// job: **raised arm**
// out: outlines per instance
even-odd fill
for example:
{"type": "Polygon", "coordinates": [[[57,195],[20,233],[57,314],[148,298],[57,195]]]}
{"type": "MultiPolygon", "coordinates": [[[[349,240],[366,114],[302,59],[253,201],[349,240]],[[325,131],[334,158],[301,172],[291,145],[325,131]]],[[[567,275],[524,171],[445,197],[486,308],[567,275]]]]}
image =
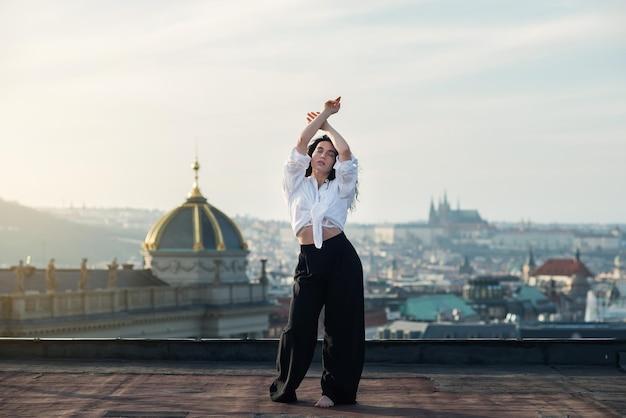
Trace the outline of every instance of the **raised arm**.
{"type": "Polygon", "coordinates": [[[340,96],[337,99],[325,101],[322,112],[310,112],[307,116],[308,123],[303,130],[296,144],[297,151],[302,154],[306,154],[308,143],[319,130],[323,130],[328,133],[337,151],[341,154],[341,152],[331,134],[340,138],[339,142],[344,144],[347,148],[347,143],[341,137],[327,122],[327,119],[333,114],[338,112],[340,108],[340,96]]]}
{"type": "Polygon", "coordinates": [[[322,126],[321,130],[325,131],[333,144],[338,153],[338,160],[342,162],[343,161],[351,160],[352,156],[350,148],[348,144],[342,136],[326,121],[322,126]]]}

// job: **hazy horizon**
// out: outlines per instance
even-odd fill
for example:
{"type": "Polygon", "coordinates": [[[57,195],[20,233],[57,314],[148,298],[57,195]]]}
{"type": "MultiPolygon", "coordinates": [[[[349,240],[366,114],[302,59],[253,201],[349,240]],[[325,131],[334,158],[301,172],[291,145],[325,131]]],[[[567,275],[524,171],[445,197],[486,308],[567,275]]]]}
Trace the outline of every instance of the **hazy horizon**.
{"type": "MultiPolygon", "coordinates": [[[[169,208],[165,209],[142,207],[120,206],[34,206],[27,206],[15,201],[8,201],[0,196],[0,199],[8,202],[13,203],[43,212],[67,210],[86,210],[119,211],[130,210],[154,212],[155,211],[164,214],[180,205],[176,204],[169,208]]],[[[526,220],[490,220],[481,215],[482,219],[491,224],[502,224],[511,225],[523,223],[530,226],[535,225],[548,226],[552,225],[565,226],[576,226],[593,225],[607,227],[622,226],[626,226],[626,222],[561,222],[557,221],[553,222],[534,222],[526,220]]],[[[235,218],[239,217],[247,218],[264,222],[284,222],[287,226],[291,222],[280,214],[276,217],[270,218],[259,217],[248,213],[225,213],[228,217],[235,218]]],[[[405,221],[397,222],[359,222],[351,221],[349,215],[348,224],[369,225],[375,225],[413,223],[428,223],[428,216],[420,218],[409,219],[405,221]]],[[[476,210],[480,213],[480,208],[460,208],[465,209],[476,210]]],[[[220,211],[220,208],[216,206],[220,211]]]]}
{"type": "Polygon", "coordinates": [[[626,2],[615,0],[528,1],[464,0],[306,2],[286,0],[260,2],[236,0],[171,2],[139,0],[130,2],[5,0],[0,3],[0,98],[2,153],[0,198],[30,207],[121,207],[169,210],[184,202],[193,182],[192,162],[197,154],[200,165],[199,187],[210,203],[227,214],[286,221],[289,216],[281,194],[282,166],[305,122],[306,111],[319,109],[324,100],[342,95],[342,109],[330,122],[345,136],[361,165],[360,200],[347,222],[371,224],[426,221],[431,200],[436,204],[446,194],[452,208],[475,209],[489,222],[625,224],[626,132],[626,2]]]}

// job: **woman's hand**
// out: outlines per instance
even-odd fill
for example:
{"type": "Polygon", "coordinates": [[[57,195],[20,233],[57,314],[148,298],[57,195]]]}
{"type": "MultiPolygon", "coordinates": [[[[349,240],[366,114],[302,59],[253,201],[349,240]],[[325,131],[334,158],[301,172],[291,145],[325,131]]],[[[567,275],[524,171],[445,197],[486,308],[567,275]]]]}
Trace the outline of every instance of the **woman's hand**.
{"type": "Polygon", "coordinates": [[[307,123],[309,123],[314,119],[321,113],[319,112],[308,112],[307,115],[306,120],[307,118],[307,123]]]}
{"type": "Polygon", "coordinates": [[[334,100],[328,100],[324,103],[323,110],[329,112],[329,114],[333,114],[338,112],[340,109],[340,101],[341,97],[338,97],[334,100]]]}
{"type": "MultiPolygon", "coordinates": [[[[336,98],[338,99],[333,100],[329,100],[325,102],[323,108],[323,112],[330,115],[336,113],[340,110],[340,101],[341,97],[336,98]]],[[[318,111],[307,112],[307,123],[311,122],[318,116],[322,113],[318,111]]]]}
{"type": "MultiPolygon", "coordinates": [[[[328,117],[338,112],[340,108],[340,96],[335,99],[327,100],[324,104],[322,112],[307,112],[307,123],[296,143],[296,149],[301,154],[306,154],[308,142],[311,140],[318,130],[323,130],[329,133],[334,130],[327,121],[328,117]]],[[[340,153],[341,154],[340,148],[334,145],[340,153]]],[[[346,148],[349,150],[346,143],[346,148]]]]}
{"type": "MultiPolygon", "coordinates": [[[[310,123],[322,112],[308,112],[307,115],[307,122],[310,123]]],[[[327,120],[325,120],[320,126],[319,130],[327,131],[330,126],[327,120]]]]}

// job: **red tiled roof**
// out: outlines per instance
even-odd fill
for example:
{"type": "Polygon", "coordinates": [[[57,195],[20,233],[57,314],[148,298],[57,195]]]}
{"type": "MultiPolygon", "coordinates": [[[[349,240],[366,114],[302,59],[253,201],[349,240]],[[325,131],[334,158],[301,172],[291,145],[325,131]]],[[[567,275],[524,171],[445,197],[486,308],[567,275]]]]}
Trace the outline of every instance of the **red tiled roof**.
{"type": "Polygon", "coordinates": [[[574,276],[593,277],[594,275],[581,261],[574,259],[549,259],[532,272],[530,276],[574,276]]]}
{"type": "Polygon", "coordinates": [[[387,315],[383,307],[378,309],[365,310],[365,327],[368,328],[373,327],[382,326],[388,323],[387,315]]]}

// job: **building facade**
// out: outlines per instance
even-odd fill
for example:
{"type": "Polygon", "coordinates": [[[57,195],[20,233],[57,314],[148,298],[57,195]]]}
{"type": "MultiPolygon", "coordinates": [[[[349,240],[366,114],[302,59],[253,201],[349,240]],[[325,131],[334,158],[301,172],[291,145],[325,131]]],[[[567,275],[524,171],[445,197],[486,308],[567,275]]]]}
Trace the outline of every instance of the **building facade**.
{"type": "Polygon", "coordinates": [[[131,265],[119,266],[114,259],[107,270],[88,270],[84,259],[80,269],[55,269],[52,260],[46,269],[38,269],[21,261],[13,268],[0,271],[0,335],[6,337],[74,337],[211,338],[257,338],[265,336],[269,327],[269,317],[274,308],[267,297],[267,284],[256,278],[251,280],[246,273],[248,249],[239,229],[229,217],[207,202],[197,186],[199,165],[196,158],[193,165],[194,175],[193,187],[184,203],[165,214],[149,231],[143,244],[144,270],[134,270],[131,265]]]}

